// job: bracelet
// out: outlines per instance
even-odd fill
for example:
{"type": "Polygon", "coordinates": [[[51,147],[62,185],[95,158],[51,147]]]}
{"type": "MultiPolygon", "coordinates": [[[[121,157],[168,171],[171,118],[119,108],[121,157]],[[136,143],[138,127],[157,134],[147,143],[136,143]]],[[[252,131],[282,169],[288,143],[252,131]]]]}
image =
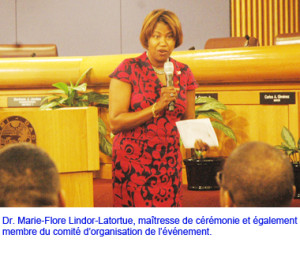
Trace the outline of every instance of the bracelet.
{"type": "Polygon", "coordinates": [[[155,113],[155,108],[156,104],[155,102],[152,106],[152,113],[154,118],[158,117],[160,115],[155,113]]]}

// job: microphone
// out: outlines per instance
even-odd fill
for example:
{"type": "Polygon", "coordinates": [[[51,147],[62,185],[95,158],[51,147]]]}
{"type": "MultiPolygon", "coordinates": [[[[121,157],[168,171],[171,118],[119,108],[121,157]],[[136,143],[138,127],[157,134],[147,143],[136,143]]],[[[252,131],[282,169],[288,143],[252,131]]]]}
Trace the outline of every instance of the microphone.
{"type": "MultiPolygon", "coordinates": [[[[174,86],[173,83],[173,79],[174,67],[173,63],[169,61],[169,58],[168,61],[164,63],[164,70],[166,77],[167,83],[167,87],[172,86],[172,87],[174,86]]],[[[174,101],[173,101],[169,103],[169,111],[174,111],[174,105],[175,105],[174,101]]]]}
{"type": "Polygon", "coordinates": [[[250,38],[249,35],[246,35],[245,38],[247,41],[245,44],[245,46],[248,46],[250,42],[250,38]]]}

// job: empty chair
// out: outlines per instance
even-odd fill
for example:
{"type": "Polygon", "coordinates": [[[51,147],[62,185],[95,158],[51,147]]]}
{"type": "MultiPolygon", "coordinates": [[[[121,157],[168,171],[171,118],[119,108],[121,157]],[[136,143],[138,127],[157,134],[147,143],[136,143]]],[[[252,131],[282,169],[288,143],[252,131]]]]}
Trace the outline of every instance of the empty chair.
{"type": "Polygon", "coordinates": [[[277,45],[285,45],[296,44],[300,44],[300,33],[287,33],[285,34],[279,34],[275,37],[274,44],[277,45]]]}
{"type": "Polygon", "coordinates": [[[245,47],[255,46],[259,46],[259,44],[258,40],[254,37],[250,37],[247,35],[244,37],[236,37],[218,38],[214,38],[208,39],[206,43],[204,48],[207,49],[226,48],[245,47]]]}
{"type": "Polygon", "coordinates": [[[57,48],[55,44],[17,44],[15,45],[3,44],[1,45],[0,46],[0,57],[2,58],[23,57],[45,57],[58,56],[57,48]]]}

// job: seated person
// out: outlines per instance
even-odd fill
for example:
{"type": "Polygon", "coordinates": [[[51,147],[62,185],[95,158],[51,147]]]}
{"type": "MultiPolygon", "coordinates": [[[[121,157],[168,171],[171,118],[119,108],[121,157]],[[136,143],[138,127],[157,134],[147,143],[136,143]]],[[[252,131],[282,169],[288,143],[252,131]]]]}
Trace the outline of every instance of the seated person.
{"type": "Polygon", "coordinates": [[[216,179],[220,186],[220,203],[222,207],[289,207],[295,193],[294,178],[293,169],[288,157],[284,153],[272,146],[262,142],[250,142],[242,145],[235,149],[227,159],[224,164],[223,171],[218,173],[216,179]]]}
{"type": "Polygon", "coordinates": [[[55,164],[46,152],[32,144],[21,143],[19,144],[13,144],[6,146],[0,150],[0,207],[55,207],[64,206],[64,201],[60,189],[59,175],[55,164]]]}

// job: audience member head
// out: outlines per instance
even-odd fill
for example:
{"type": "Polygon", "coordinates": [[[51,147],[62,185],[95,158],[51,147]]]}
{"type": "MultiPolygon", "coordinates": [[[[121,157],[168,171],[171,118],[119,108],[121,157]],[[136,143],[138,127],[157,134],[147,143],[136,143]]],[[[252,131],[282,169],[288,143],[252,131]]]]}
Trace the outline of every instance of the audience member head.
{"type": "Polygon", "coordinates": [[[293,169],[288,157],[279,150],[272,146],[262,142],[250,142],[242,145],[235,149],[227,159],[224,164],[223,171],[218,173],[217,180],[220,186],[220,200],[221,206],[226,207],[232,206],[239,207],[285,207],[290,206],[292,200],[295,192],[293,169]]]}
{"type": "Polygon", "coordinates": [[[178,18],[175,13],[172,12],[164,9],[156,9],[158,10],[154,10],[148,14],[144,20],[141,31],[140,35],[140,39],[142,46],[146,49],[148,49],[148,41],[150,37],[151,37],[156,26],[158,22],[163,22],[169,26],[173,33],[175,41],[175,48],[181,45],[183,40],[183,34],[181,24],[178,18]]]}
{"type": "Polygon", "coordinates": [[[33,144],[21,143],[19,144],[12,144],[7,146],[0,150],[0,207],[53,207],[64,206],[64,202],[60,190],[59,174],[58,174],[56,166],[47,153],[33,144]]]}

